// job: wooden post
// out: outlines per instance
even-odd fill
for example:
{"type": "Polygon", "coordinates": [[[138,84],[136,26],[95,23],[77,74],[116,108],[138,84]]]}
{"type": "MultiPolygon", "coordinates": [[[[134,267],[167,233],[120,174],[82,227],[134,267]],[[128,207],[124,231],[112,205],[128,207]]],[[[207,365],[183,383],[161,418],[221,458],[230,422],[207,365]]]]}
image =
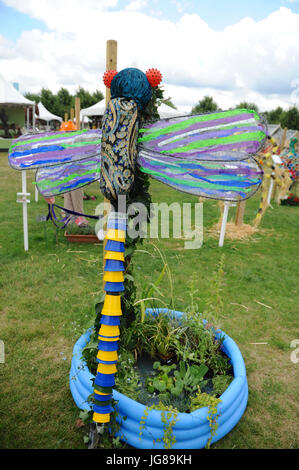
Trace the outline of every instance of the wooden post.
{"type": "Polygon", "coordinates": [[[281,151],[283,150],[286,142],[287,130],[287,128],[285,128],[282,135],[280,147],[281,151]]]}
{"type": "Polygon", "coordinates": [[[64,117],[64,122],[67,122],[68,120],[68,114],[69,113],[65,112],[64,117]]]}
{"type": "Polygon", "coordinates": [[[73,122],[73,120],[75,116],[75,112],[74,108],[71,108],[70,113],[70,118],[73,122]]]}
{"type": "Polygon", "coordinates": [[[75,97],[75,109],[76,125],[76,129],[79,130],[80,130],[81,126],[80,119],[80,99],[79,97],[75,97]]]}
{"type": "Polygon", "coordinates": [[[244,217],[245,209],[246,205],[246,201],[242,201],[237,204],[237,208],[235,224],[236,225],[239,227],[242,226],[244,217]]]}
{"type": "MultiPolygon", "coordinates": [[[[117,70],[117,41],[113,40],[108,40],[106,44],[106,71],[111,70],[117,70]]],[[[110,90],[111,89],[106,87],[106,94],[105,98],[106,108],[111,98],[110,90]]],[[[104,266],[105,244],[105,238],[103,241],[103,268],[104,266]]],[[[107,225],[108,224],[104,223],[103,231],[105,236],[107,229],[107,225]]],[[[108,204],[109,202],[110,201],[105,198],[104,199],[104,204],[108,204]]],[[[105,283],[104,284],[104,280],[103,281],[103,288],[105,283]]]]}
{"type": "MultiPolygon", "coordinates": [[[[108,40],[106,44],[106,71],[111,70],[117,70],[117,41],[113,40],[108,40]]],[[[106,88],[106,107],[111,97],[110,91],[110,88],[106,88]]]]}

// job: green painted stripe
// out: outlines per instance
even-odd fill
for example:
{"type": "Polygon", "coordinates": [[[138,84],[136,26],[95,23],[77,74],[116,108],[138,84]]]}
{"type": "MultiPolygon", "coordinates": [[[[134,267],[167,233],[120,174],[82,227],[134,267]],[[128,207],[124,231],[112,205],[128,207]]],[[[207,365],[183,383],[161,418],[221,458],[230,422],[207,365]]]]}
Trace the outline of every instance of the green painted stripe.
{"type": "MultiPolygon", "coordinates": [[[[220,190],[224,190],[237,191],[238,189],[237,187],[234,187],[219,185],[202,181],[198,182],[191,182],[184,180],[173,178],[160,173],[156,171],[152,171],[148,170],[143,167],[140,167],[141,171],[148,174],[157,176],[176,184],[180,185],[181,186],[189,186],[202,188],[220,190]]],[[[247,188],[240,188],[239,187],[239,191],[246,192],[250,192],[251,190],[250,188],[246,189],[247,188]]]]}
{"type": "Polygon", "coordinates": [[[77,177],[82,177],[91,174],[95,173],[100,173],[100,168],[95,170],[90,170],[80,174],[73,174],[59,181],[54,181],[47,179],[44,180],[40,182],[37,182],[37,185],[42,189],[46,187],[50,188],[55,186],[60,185],[63,183],[69,182],[77,177]]]}
{"type": "Polygon", "coordinates": [[[161,154],[172,154],[186,152],[193,150],[199,149],[205,147],[214,147],[220,145],[239,143],[246,142],[257,141],[261,141],[264,137],[264,133],[260,131],[250,133],[242,134],[214,139],[209,139],[192,142],[185,146],[175,148],[177,149],[167,150],[161,151],[161,154]]]}
{"type": "MultiPolygon", "coordinates": [[[[241,130],[242,130],[243,127],[256,127],[257,125],[257,123],[255,122],[253,123],[247,123],[234,125],[228,126],[223,126],[216,129],[206,130],[203,132],[212,132],[210,131],[216,132],[224,130],[224,131],[233,129],[237,128],[241,130]]],[[[188,135],[184,137],[183,137],[180,135],[178,135],[176,139],[170,140],[172,141],[168,143],[170,144],[174,144],[173,143],[182,141],[184,139],[189,137],[188,135]]],[[[192,134],[190,134],[190,137],[192,137],[192,134]]]]}
{"type": "Polygon", "coordinates": [[[92,145],[96,145],[101,143],[101,139],[98,140],[93,141],[89,141],[81,142],[70,144],[61,144],[62,147],[67,148],[78,147],[82,147],[86,146],[90,144],[92,145]]]}
{"type": "Polygon", "coordinates": [[[142,142],[152,140],[160,136],[165,134],[172,133],[185,129],[197,123],[202,122],[208,122],[212,120],[224,118],[231,117],[238,115],[247,114],[252,114],[259,121],[259,117],[256,112],[252,110],[241,109],[239,110],[235,110],[224,112],[203,115],[181,121],[176,124],[173,124],[161,129],[156,129],[155,127],[144,129],[139,130],[148,134],[148,135],[139,138],[138,141],[142,142]]]}
{"type": "Polygon", "coordinates": [[[78,131],[74,131],[66,133],[62,133],[58,135],[45,137],[41,137],[24,141],[16,142],[17,143],[11,145],[11,149],[18,146],[25,145],[32,143],[43,141],[54,140],[58,138],[69,137],[80,135],[87,132],[88,130],[89,129],[85,129],[78,131]]]}

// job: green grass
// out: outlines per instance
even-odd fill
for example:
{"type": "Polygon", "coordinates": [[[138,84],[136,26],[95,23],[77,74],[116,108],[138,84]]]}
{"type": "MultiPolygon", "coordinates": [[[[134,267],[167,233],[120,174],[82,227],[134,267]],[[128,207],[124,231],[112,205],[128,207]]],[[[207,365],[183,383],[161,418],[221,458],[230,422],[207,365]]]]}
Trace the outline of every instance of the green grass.
{"type": "MultiPolygon", "coordinates": [[[[57,232],[51,222],[37,222],[37,216],[47,214],[47,205],[40,196],[38,204],[34,202],[34,172],[28,172],[27,178],[31,201],[28,207],[29,221],[29,250],[26,254],[23,248],[22,205],[16,203],[16,192],[21,191],[21,174],[8,167],[6,155],[0,155],[1,194],[0,199],[0,243],[1,265],[0,281],[1,297],[0,338],[5,344],[5,363],[0,365],[1,392],[0,419],[0,448],[38,448],[42,449],[85,448],[83,437],[88,429],[75,427],[79,412],[74,403],[69,388],[69,370],[74,342],[94,321],[93,303],[102,286],[102,245],[83,245],[68,244],[62,231],[57,232]]],[[[153,242],[164,251],[171,271],[174,289],[175,309],[184,310],[190,303],[190,287],[192,278],[196,284],[199,308],[203,311],[210,296],[211,280],[223,252],[225,256],[224,286],[221,293],[223,305],[221,328],[238,343],[246,364],[249,386],[249,402],[245,413],[235,428],[211,448],[296,448],[299,444],[297,424],[298,402],[297,371],[298,365],[290,361],[291,341],[299,337],[298,326],[298,274],[299,208],[273,205],[273,209],[269,208],[262,221],[261,230],[247,241],[225,241],[223,249],[218,247],[218,239],[208,238],[207,231],[219,218],[219,210],[216,201],[204,201],[204,244],[199,250],[184,250],[184,240],[176,239],[147,240],[141,248],[151,254],[138,251],[134,258],[136,280],[139,291],[146,282],[154,281],[163,267],[153,242]]],[[[154,202],[195,202],[196,198],[170,189],[154,181],[150,185],[154,202]]],[[[85,189],[86,193],[98,195],[97,201],[84,201],[85,212],[92,214],[101,197],[98,184],[94,183],[85,189]]],[[[247,202],[245,222],[252,222],[259,204],[259,193],[247,202]]],[[[161,287],[165,302],[169,300],[169,285],[166,277],[161,287]]],[[[230,209],[229,217],[234,219],[234,209],[230,209]]]]}

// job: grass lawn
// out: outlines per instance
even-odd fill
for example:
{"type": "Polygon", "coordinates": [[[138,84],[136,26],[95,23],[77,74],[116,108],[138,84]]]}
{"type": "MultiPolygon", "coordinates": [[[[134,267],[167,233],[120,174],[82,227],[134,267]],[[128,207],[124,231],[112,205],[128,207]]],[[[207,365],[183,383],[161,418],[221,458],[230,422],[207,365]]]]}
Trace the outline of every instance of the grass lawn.
{"type": "MultiPolygon", "coordinates": [[[[83,438],[88,429],[75,427],[79,412],[74,403],[69,388],[69,371],[74,343],[94,320],[93,301],[102,288],[102,245],[68,244],[62,231],[57,232],[51,222],[38,222],[36,217],[47,214],[47,205],[40,196],[38,203],[34,202],[34,172],[27,172],[28,189],[31,194],[31,202],[28,207],[29,223],[29,252],[23,250],[22,205],[16,203],[16,193],[21,191],[21,175],[8,166],[6,154],[0,154],[0,257],[1,261],[0,282],[0,337],[5,347],[5,363],[0,364],[1,391],[0,412],[0,447],[12,449],[78,449],[85,448],[83,438]]],[[[260,230],[247,241],[225,241],[223,249],[218,247],[218,240],[207,236],[207,230],[220,218],[217,201],[204,201],[204,244],[198,250],[184,250],[184,240],[170,238],[155,241],[166,257],[172,274],[176,310],[184,310],[190,303],[191,283],[195,287],[199,308],[203,311],[211,289],[211,280],[222,255],[225,255],[224,283],[221,295],[223,304],[221,328],[237,342],[245,361],[249,385],[249,399],[246,411],[238,424],[231,432],[212,447],[217,449],[272,448],[298,448],[298,365],[291,361],[291,341],[299,337],[298,325],[299,235],[299,208],[272,204],[263,218],[260,230]]],[[[135,277],[140,290],[145,283],[156,279],[163,265],[152,242],[148,240],[142,246],[135,256],[135,277]]],[[[196,198],[170,189],[154,181],[150,184],[153,202],[195,202],[196,198]]],[[[85,188],[86,193],[98,196],[97,201],[85,201],[85,212],[92,214],[101,197],[97,182],[85,188]]],[[[259,192],[246,206],[245,223],[252,222],[259,204],[259,192]]],[[[162,289],[166,303],[169,298],[169,285],[166,278],[162,289]]],[[[230,209],[229,219],[234,217],[234,209],[230,209]]]]}

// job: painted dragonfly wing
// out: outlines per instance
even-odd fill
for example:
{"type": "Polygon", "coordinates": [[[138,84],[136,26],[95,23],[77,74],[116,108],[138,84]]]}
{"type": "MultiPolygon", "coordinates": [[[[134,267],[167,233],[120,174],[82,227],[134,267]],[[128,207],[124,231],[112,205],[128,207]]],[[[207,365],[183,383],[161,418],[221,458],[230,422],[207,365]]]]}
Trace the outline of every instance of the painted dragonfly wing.
{"type": "Polygon", "coordinates": [[[262,181],[263,172],[252,156],[260,150],[266,140],[267,132],[262,120],[255,111],[244,109],[236,109],[200,115],[187,116],[159,121],[140,130],[138,162],[142,171],[149,174],[154,178],[178,190],[203,197],[234,201],[244,200],[252,196],[258,189],[262,181]]]}
{"type": "Polygon", "coordinates": [[[74,161],[70,163],[63,164],[47,167],[42,167],[37,170],[36,175],[36,184],[39,191],[44,197],[56,196],[82,187],[100,179],[101,167],[101,157],[99,153],[93,157],[78,161],[74,161]]]}
{"type": "Polygon", "coordinates": [[[200,115],[186,116],[160,120],[139,130],[141,134],[138,140],[143,149],[165,155],[193,159],[230,161],[235,160],[244,160],[244,154],[254,155],[260,150],[264,143],[267,135],[265,126],[261,117],[254,110],[240,109],[221,111],[200,115]]]}
{"type": "Polygon", "coordinates": [[[93,130],[68,131],[64,132],[48,132],[36,134],[29,134],[22,136],[14,141],[10,148],[8,157],[11,167],[18,170],[32,169],[69,163],[92,157],[100,153],[101,143],[101,129],[93,130]]]}
{"type": "MultiPolygon", "coordinates": [[[[223,200],[236,201],[244,200],[252,196],[258,189],[262,181],[263,171],[254,159],[245,154],[243,160],[221,161],[217,160],[189,159],[179,157],[160,155],[145,150],[141,150],[138,156],[138,162],[141,171],[150,175],[154,178],[180,191],[189,193],[196,196],[223,200]]],[[[237,157],[241,157],[240,152],[237,157]]]]}

